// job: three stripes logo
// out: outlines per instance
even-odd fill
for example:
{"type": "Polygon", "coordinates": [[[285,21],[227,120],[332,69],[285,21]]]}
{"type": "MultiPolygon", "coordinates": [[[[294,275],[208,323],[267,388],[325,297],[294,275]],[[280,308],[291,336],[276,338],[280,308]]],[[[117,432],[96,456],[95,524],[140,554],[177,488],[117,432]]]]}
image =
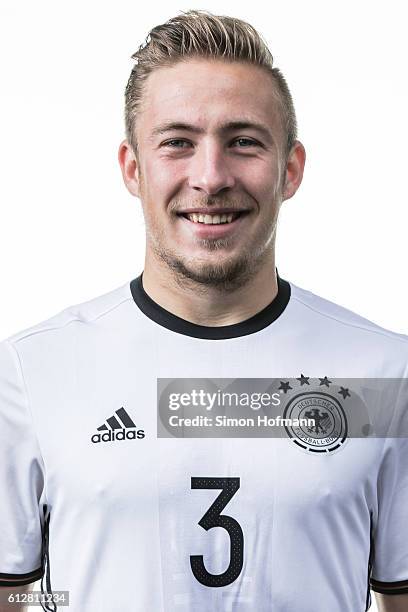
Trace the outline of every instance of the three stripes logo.
{"type": "Polygon", "coordinates": [[[102,433],[95,433],[91,438],[91,442],[96,443],[114,441],[129,439],[142,439],[146,436],[144,430],[137,429],[135,424],[125,409],[122,407],[115,411],[115,415],[108,418],[104,424],[97,428],[97,431],[102,433]]]}

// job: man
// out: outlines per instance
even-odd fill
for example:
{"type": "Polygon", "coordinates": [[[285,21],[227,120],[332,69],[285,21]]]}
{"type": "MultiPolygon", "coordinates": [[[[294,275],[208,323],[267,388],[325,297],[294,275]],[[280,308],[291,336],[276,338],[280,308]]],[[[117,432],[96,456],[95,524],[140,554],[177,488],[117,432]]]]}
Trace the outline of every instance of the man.
{"type": "Polygon", "coordinates": [[[302,180],[306,150],[297,138],[295,114],[289,88],[258,33],[244,21],[191,10],[153,29],[139,50],[126,90],[126,138],[120,145],[118,156],[126,188],[142,202],[146,226],[146,258],[143,272],[130,283],[62,313],[1,342],[1,486],[0,577],[5,589],[31,583],[43,576],[48,592],[69,591],[69,610],[76,612],[155,611],[362,612],[370,607],[370,582],[382,612],[408,610],[408,511],[407,440],[323,435],[339,401],[331,396],[335,377],[404,378],[408,354],[408,338],[388,331],[279,277],[274,252],[277,219],[282,202],[294,196],[302,180]],[[326,412],[311,404],[318,423],[306,436],[284,433],[279,437],[244,437],[201,433],[192,438],[186,401],[201,383],[215,387],[225,379],[256,385],[258,380],[280,379],[279,403],[293,390],[295,380],[307,399],[305,388],[318,378],[326,389],[326,412]],[[171,419],[166,423],[165,397],[168,389],[187,391],[172,394],[171,419]],[[169,434],[172,423],[183,423],[179,434],[169,434]]]}

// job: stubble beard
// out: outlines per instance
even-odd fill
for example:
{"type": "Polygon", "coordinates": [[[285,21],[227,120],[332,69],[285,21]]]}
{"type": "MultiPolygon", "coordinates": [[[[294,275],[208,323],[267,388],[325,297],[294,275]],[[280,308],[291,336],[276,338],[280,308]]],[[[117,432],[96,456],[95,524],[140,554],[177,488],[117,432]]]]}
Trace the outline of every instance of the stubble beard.
{"type": "Polygon", "coordinates": [[[202,249],[212,252],[220,251],[220,262],[208,262],[205,258],[197,257],[187,258],[166,247],[165,232],[157,226],[153,227],[146,222],[147,240],[156,257],[165,264],[171,271],[175,281],[178,285],[199,291],[209,288],[217,289],[220,293],[233,291],[247,284],[261,268],[273,260],[276,229],[276,217],[267,227],[263,226],[254,238],[253,242],[240,253],[229,256],[221,254],[227,250],[232,242],[230,238],[210,239],[199,239],[198,242],[202,249]]]}
{"type": "MultiPolygon", "coordinates": [[[[261,268],[274,260],[274,254],[277,220],[277,212],[273,213],[270,223],[264,223],[260,228],[252,243],[246,246],[244,251],[231,257],[225,256],[219,263],[209,262],[202,258],[187,258],[166,247],[165,230],[155,223],[154,218],[151,223],[146,209],[144,213],[145,221],[147,242],[157,258],[167,266],[172,273],[175,282],[181,287],[187,287],[199,292],[203,291],[207,288],[217,289],[221,293],[234,291],[248,283],[261,268]]],[[[216,239],[198,239],[200,246],[210,252],[228,249],[233,239],[227,237],[216,239]]],[[[182,207],[176,201],[171,204],[169,212],[178,210],[182,207]]],[[[276,193],[277,201],[273,203],[272,210],[278,211],[280,206],[279,195],[276,193]]],[[[223,205],[227,206],[228,202],[224,200],[223,205]]],[[[143,177],[141,176],[141,185],[143,185],[143,177]]],[[[197,206],[206,205],[201,202],[197,206]]],[[[253,209],[251,215],[256,213],[253,209]]]]}

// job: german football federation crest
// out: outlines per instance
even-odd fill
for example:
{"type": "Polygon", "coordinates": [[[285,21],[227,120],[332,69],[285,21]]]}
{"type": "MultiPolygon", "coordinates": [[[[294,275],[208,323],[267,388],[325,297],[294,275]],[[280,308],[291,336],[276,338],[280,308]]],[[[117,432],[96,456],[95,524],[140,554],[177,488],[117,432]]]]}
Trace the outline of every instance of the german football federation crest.
{"type": "MultiPolygon", "coordinates": [[[[324,390],[312,389],[295,394],[289,398],[283,414],[284,419],[289,419],[296,424],[285,425],[286,432],[295,444],[307,451],[314,453],[330,453],[340,448],[347,439],[348,427],[346,415],[340,400],[336,395],[340,394],[343,401],[350,395],[347,389],[340,387],[340,391],[336,389],[324,390]]],[[[321,386],[329,387],[330,381],[325,377],[321,386]]]]}

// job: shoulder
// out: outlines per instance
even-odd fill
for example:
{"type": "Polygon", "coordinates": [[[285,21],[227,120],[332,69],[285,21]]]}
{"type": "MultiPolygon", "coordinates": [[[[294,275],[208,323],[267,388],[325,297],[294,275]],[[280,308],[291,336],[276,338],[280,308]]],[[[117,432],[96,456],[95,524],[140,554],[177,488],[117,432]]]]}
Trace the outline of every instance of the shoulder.
{"type": "Polygon", "coordinates": [[[408,336],[404,334],[399,333],[386,329],[364,317],[336,303],[322,297],[312,292],[299,287],[291,282],[291,299],[300,304],[302,308],[307,310],[315,317],[329,325],[352,330],[356,332],[360,332],[364,335],[378,336],[405,345],[408,349],[408,336]]]}
{"type": "Polygon", "coordinates": [[[311,346],[321,346],[319,342],[328,346],[354,364],[363,360],[374,370],[375,366],[385,376],[398,375],[406,375],[408,371],[408,336],[385,328],[342,306],[291,283],[291,298],[292,316],[295,321],[301,321],[301,328],[311,346]]]}
{"type": "Polygon", "coordinates": [[[75,326],[87,327],[97,320],[105,319],[109,320],[111,317],[115,317],[122,306],[131,300],[131,295],[129,286],[129,282],[117,287],[110,291],[83,302],[71,305],[50,317],[7,337],[2,341],[8,343],[17,347],[36,339],[44,339],[49,340],[54,336],[63,336],[67,333],[69,334],[75,326]]]}

